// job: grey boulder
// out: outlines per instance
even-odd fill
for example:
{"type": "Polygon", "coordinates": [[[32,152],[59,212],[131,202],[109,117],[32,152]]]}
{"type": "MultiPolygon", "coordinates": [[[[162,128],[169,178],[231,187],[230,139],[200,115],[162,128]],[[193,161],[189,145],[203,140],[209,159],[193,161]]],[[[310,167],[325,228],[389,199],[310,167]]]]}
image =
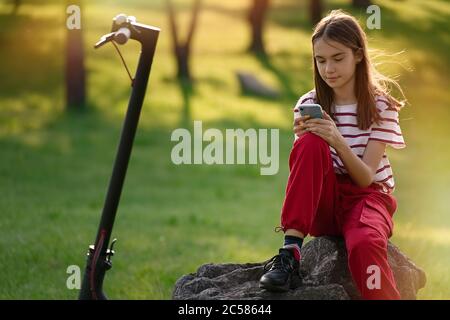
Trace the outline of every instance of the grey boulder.
{"type": "MultiPolygon", "coordinates": [[[[360,296],[353,282],[347,266],[347,255],[343,238],[327,237],[316,237],[302,247],[302,257],[299,269],[300,278],[295,284],[295,288],[283,293],[274,293],[259,288],[259,279],[263,274],[266,261],[258,263],[232,264],[206,264],[199,267],[196,273],[187,274],[178,279],[173,290],[172,298],[176,300],[206,300],[210,299],[225,300],[233,299],[260,300],[268,299],[299,300],[337,300],[360,299],[360,296]]],[[[388,247],[388,260],[394,274],[402,299],[416,299],[417,291],[424,287],[426,282],[426,276],[424,271],[418,267],[395,246],[389,242],[388,247]]]]}

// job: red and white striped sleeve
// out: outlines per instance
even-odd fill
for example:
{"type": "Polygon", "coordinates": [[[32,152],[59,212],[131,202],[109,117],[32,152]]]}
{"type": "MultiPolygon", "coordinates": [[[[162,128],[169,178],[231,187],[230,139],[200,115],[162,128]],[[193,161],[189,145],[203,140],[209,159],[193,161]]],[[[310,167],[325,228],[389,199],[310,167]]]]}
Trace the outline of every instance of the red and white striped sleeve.
{"type": "Polygon", "coordinates": [[[397,109],[391,106],[387,99],[383,97],[378,97],[376,102],[377,108],[381,117],[381,120],[379,124],[375,123],[373,124],[369,138],[369,140],[384,142],[392,147],[396,149],[401,149],[407,147],[403,137],[399,122],[399,114],[397,109]]]}

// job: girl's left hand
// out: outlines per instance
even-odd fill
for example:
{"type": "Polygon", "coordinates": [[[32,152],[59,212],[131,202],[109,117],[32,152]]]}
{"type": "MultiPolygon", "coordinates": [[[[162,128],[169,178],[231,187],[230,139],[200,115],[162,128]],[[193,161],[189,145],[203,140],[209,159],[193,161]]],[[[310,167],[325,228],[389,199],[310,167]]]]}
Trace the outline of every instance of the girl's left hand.
{"type": "Polygon", "coordinates": [[[323,138],[331,147],[335,148],[344,141],[344,139],[338,129],[335,123],[331,117],[323,110],[323,114],[324,118],[322,119],[310,119],[305,121],[304,127],[306,128],[305,130],[315,134],[323,138]]]}

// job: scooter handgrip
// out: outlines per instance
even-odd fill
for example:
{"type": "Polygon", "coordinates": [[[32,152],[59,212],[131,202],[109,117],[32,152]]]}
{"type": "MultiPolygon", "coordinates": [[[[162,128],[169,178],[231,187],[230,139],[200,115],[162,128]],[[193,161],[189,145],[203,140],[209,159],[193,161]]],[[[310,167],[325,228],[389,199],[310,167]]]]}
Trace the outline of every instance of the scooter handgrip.
{"type": "Polygon", "coordinates": [[[126,43],[129,39],[131,35],[131,33],[129,29],[124,27],[122,27],[115,33],[114,40],[118,43],[122,45],[126,43]]]}

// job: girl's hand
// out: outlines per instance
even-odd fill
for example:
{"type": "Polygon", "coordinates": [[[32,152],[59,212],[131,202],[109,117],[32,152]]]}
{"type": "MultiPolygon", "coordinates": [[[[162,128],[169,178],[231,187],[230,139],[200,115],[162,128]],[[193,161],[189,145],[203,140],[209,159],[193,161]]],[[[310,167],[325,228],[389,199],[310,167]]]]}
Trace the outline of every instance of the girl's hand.
{"type": "Polygon", "coordinates": [[[336,149],[340,145],[345,142],[342,136],[332,118],[323,110],[324,119],[311,119],[306,121],[304,126],[306,132],[310,132],[317,135],[321,137],[332,147],[336,149]]]}
{"type": "Polygon", "coordinates": [[[295,119],[293,125],[294,125],[293,130],[295,134],[299,137],[306,133],[307,132],[305,129],[304,124],[305,126],[305,121],[309,119],[311,117],[308,115],[304,116],[302,116],[298,118],[295,119]]]}

